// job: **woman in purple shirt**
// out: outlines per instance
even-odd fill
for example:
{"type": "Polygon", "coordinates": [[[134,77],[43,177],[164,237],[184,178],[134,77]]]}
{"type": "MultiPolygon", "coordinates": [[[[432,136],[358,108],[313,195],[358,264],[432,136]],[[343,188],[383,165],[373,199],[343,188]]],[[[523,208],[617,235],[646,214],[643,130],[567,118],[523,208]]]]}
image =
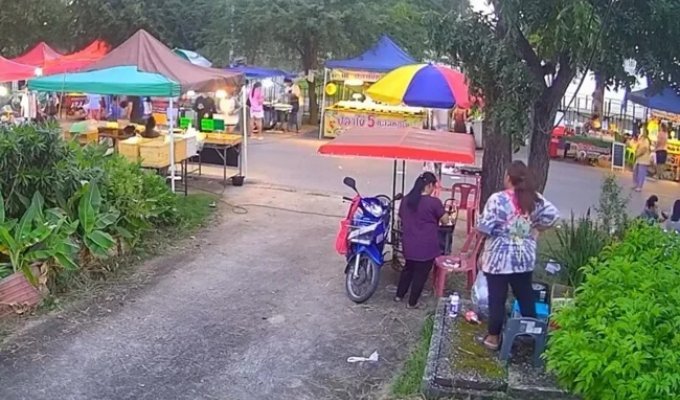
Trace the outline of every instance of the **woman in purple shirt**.
{"type": "Polygon", "coordinates": [[[442,201],[432,195],[435,189],[437,181],[436,176],[430,172],[425,172],[417,178],[413,188],[402,200],[399,211],[403,231],[402,238],[404,256],[406,260],[405,269],[401,274],[395,299],[398,302],[402,300],[410,287],[410,295],[407,308],[418,308],[418,301],[433,265],[434,259],[442,254],[439,244],[438,230],[440,222],[446,223],[451,218],[445,211],[442,201]]]}

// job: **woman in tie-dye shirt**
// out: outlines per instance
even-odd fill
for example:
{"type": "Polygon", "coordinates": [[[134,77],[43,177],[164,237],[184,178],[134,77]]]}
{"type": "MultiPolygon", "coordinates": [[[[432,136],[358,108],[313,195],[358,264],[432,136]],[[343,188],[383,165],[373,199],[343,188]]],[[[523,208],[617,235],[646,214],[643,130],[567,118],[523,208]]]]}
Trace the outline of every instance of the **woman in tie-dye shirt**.
{"type": "Polygon", "coordinates": [[[506,313],[505,307],[509,285],[519,303],[521,314],[526,317],[536,317],[532,284],[532,276],[536,259],[537,239],[540,232],[553,226],[559,218],[558,209],[538,193],[529,169],[522,161],[514,161],[508,169],[505,179],[506,190],[493,194],[487,201],[478,225],[477,230],[486,237],[481,263],[483,271],[487,279],[489,292],[489,321],[488,334],[484,341],[484,346],[494,350],[499,348],[500,337],[506,313]]]}

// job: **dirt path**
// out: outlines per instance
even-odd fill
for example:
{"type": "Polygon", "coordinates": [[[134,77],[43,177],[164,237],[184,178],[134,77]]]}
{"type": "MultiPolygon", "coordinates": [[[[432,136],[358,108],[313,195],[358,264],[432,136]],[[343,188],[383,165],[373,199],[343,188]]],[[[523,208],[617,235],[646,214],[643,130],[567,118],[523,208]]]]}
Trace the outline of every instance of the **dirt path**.
{"type": "Polygon", "coordinates": [[[344,295],[342,261],[332,250],[338,219],[312,213],[338,215],[345,207],[336,199],[253,186],[228,190],[224,197],[233,203],[283,206],[312,215],[248,205],[248,214],[234,214],[228,206],[221,207],[224,217],[220,223],[197,237],[195,249],[152,261],[165,272],[145,288],[92,315],[73,312],[47,317],[4,345],[0,357],[0,400],[187,399],[257,400],[262,399],[352,399],[375,398],[400,365],[424,318],[426,311],[408,311],[392,302],[386,285],[394,283],[395,276],[390,269],[384,271],[379,292],[366,306],[354,306],[344,295]],[[374,364],[348,364],[347,356],[368,355],[376,349],[381,360],[374,364]]]}

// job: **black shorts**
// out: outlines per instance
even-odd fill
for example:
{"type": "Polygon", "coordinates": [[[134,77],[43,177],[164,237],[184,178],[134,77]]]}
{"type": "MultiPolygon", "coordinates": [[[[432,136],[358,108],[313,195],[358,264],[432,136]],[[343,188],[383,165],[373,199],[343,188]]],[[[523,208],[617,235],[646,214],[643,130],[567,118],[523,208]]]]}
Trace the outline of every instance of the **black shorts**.
{"type": "Polygon", "coordinates": [[[656,153],[656,164],[659,165],[664,165],[667,161],[667,151],[665,150],[657,150],[656,153]]]}

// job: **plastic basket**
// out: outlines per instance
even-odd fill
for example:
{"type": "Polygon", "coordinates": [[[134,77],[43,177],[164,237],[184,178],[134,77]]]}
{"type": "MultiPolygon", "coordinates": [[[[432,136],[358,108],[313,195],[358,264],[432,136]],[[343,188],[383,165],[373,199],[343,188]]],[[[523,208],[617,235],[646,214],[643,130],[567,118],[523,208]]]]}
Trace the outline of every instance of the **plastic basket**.
{"type": "Polygon", "coordinates": [[[215,124],[213,119],[202,119],[201,122],[201,131],[210,132],[214,132],[215,130],[215,124]]]}

